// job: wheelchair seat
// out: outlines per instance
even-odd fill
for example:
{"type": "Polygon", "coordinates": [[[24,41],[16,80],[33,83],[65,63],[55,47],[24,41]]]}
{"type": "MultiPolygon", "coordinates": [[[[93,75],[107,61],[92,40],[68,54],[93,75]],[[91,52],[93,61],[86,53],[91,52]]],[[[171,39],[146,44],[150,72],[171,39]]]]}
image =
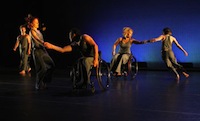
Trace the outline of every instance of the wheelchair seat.
{"type": "MultiPolygon", "coordinates": [[[[126,64],[122,64],[121,67],[121,76],[127,77],[127,76],[131,78],[132,79],[136,77],[138,70],[138,63],[136,59],[132,53],[131,53],[126,64]]],[[[118,59],[120,60],[121,59],[123,54],[121,54],[118,59]]],[[[113,73],[111,69],[111,74],[112,72],[114,76],[118,76],[119,75],[115,75],[114,72],[113,73]]],[[[118,63],[119,62],[115,63],[118,64],[118,63]]],[[[125,52],[124,54],[126,54],[125,52]]]]}
{"type": "Polygon", "coordinates": [[[128,61],[125,65],[122,65],[122,75],[127,76],[129,75],[132,79],[136,77],[138,70],[138,63],[136,59],[133,55],[134,54],[131,54],[128,61]]]}

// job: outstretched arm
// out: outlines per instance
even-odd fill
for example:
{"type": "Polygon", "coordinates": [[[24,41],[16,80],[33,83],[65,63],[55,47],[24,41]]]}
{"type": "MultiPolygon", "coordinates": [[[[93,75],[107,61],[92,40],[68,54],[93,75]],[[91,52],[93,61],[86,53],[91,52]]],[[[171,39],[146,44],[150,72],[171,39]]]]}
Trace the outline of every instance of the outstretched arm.
{"type": "Polygon", "coordinates": [[[132,43],[137,44],[145,44],[145,41],[141,41],[134,39],[132,39],[132,43]]]}
{"type": "Polygon", "coordinates": [[[48,42],[44,42],[44,45],[47,49],[51,49],[57,51],[61,53],[70,52],[72,51],[72,46],[70,45],[64,46],[63,48],[55,45],[48,42]]]}
{"type": "Polygon", "coordinates": [[[133,39],[132,38],[132,43],[137,44],[144,44],[149,43],[154,41],[152,40],[145,40],[141,41],[133,39]]]}
{"type": "Polygon", "coordinates": [[[165,36],[161,35],[159,37],[150,39],[150,42],[155,42],[164,40],[165,36]]]}

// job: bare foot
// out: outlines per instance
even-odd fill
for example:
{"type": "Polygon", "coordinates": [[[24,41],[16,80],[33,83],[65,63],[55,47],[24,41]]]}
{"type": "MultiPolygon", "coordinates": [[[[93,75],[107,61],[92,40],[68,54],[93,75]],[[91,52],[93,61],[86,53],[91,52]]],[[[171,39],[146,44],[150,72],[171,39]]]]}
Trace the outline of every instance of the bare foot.
{"type": "Polygon", "coordinates": [[[180,76],[178,75],[176,75],[176,80],[179,81],[180,80],[180,76]]]}
{"type": "Polygon", "coordinates": [[[23,69],[20,73],[19,71],[19,74],[24,75],[26,73],[23,69]]]}
{"type": "Polygon", "coordinates": [[[121,73],[119,72],[118,71],[117,76],[121,76],[121,73]]]}
{"type": "Polygon", "coordinates": [[[28,71],[29,73],[31,70],[31,68],[29,68],[28,71]]]}
{"type": "Polygon", "coordinates": [[[189,76],[190,75],[185,72],[182,72],[185,77],[188,78],[189,76]]]}

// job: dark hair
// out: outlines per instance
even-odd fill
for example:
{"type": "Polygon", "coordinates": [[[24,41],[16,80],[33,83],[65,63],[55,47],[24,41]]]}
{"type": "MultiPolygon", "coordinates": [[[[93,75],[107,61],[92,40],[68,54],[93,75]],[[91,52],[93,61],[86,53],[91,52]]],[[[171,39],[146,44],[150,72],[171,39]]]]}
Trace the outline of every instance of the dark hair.
{"type": "Polygon", "coordinates": [[[73,28],[69,31],[73,34],[76,34],[77,36],[81,36],[81,31],[77,28],[73,28]]]}
{"type": "Polygon", "coordinates": [[[37,17],[32,16],[32,14],[28,14],[28,15],[29,16],[25,17],[25,21],[28,28],[31,28],[31,25],[30,25],[34,19],[40,19],[37,17]]]}
{"type": "Polygon", "coordinates": [[[163,33],[166,34],[172,33],[171,29],[168,27],[167,27],[163,29],[163,33]]]}
{"type": "Polygon", "coordinates": [[[19,29],[24,28],[26,28],[26,24],[23,24],[19,26],[19,29]]]}

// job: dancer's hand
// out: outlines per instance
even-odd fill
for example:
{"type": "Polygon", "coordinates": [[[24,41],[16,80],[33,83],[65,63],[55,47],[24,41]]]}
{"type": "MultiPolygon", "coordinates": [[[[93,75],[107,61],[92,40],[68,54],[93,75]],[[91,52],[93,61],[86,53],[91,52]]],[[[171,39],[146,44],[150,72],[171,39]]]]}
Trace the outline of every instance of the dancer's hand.
{"type": "Polygon", "coordinates": [[[153,38],[153,39],[148,40],[151,42],[155,42],[157,41],[153,38]]]}
{"type": "Polygon", "coordinates": [[[188,56],[188,53],[186,52],[184,52],[185,56],[188,56]]]}
{"type": "Polygon", "coordinates": [[[53,45],[52,44],[48,42],[44,42],[44,46],[48,49],[53,49],[53,45]]]}
{"type": "Polygon", "coordinates": [[[112,53],[112,55],[115,55],[116,54],[114,50],[112,53]]]}
{"type": "Polygon", "coordinates": [[[98,67],[99,62],[98,59],[94,59],[93,64],[94,67],[98,67]]]}

